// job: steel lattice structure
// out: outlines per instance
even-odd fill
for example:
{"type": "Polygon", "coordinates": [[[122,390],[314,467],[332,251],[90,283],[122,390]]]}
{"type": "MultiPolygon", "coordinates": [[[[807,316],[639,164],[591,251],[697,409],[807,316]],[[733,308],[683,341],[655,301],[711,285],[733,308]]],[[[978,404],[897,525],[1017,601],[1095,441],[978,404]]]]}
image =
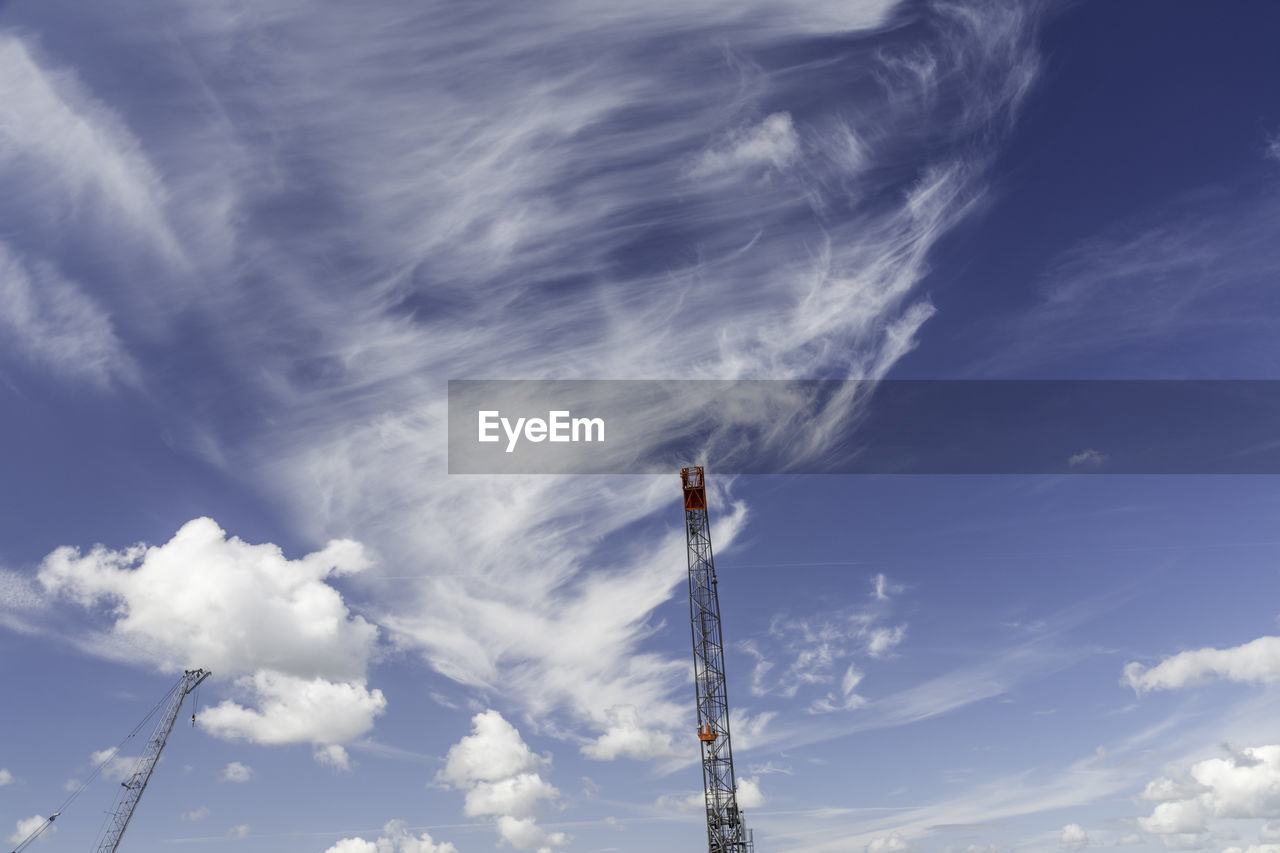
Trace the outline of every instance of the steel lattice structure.
{"type": "Polygon", "coordinates": [[[699,740],[701,744],[709,853],[754,853],[753,838],[738,807],[731,745],[720,613],[707,510],[703,467],[686,467],[681,470],[687,536],[690,603],[699,740]]]}
{"type": "Polygon", "coordinates": [[[171,691],[164,711],[148,741],[143,754],[130,777],[121,783],[123,788],[97,848],[98,853],[115,853],[176,721],[179,712],[184,700],[210,673],[204,669],[186,670],[183,676],[171,691]]]}

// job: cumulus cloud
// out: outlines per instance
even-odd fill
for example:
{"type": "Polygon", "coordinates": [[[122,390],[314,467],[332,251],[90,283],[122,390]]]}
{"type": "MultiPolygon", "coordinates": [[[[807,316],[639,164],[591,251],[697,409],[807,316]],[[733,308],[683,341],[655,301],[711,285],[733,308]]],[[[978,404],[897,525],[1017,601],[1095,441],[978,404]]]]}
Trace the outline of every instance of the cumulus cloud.
{"type": "Polygon", "coordinates": [[[229,699],[200,713],[199,724],[216,736],[270,744],[305,742],[327,745],[345,742],[366,733],[386,705],[382,692],[365,686],[365,675],[379,632],[361,616],[351,616],[340,594],[325,579],[364,571],[370,564],[358,542],[334,540],[323,549],[295,560],[286,559],[277,545],[250,544],[228,534],[209,518],[188,521],[165,545],[112,550],[99,545],[85,555],[70,547],[59,548],[42,561],[37,579],[46,591],[88,608],[107,605],[112,622],[107,636],[163,669],[207,667],[220,677],[240,675],[234,685],[257,706],[250,708],[229,699]]]}
{"type": "Polygon", "coordinates": [[[205,805],[193,810],[181,813],[180,818],[183,821],[188,821],[193,822],[206,819],[211,814],[211,810],[205,805]]]}
{"type": "Polygon", "coordinates": [[[564,833],[548,833],[536,824],[536,811],[542,802],[553,802],[561,796],[559,790],[542,778],[537,769],[549,763],[549,759],[534,754],[517,730],[496,711],[489,709],[472,717],[472,732],[450,748],[444,768],[437,774],[437,781],[465,792],[464,813],[470,817],[494,816],[496,829],[503,840],[520,850],[545,850],[566,844],[569,839],[564,833]]]}
{"type": "Polygon", "coordinates": [[[502,840],[519,850],[535,850],[539,853],[545,853],[554,847],[566,845],[569,841],[569,836],[562,832],[548,832],[536,824],[532,817],[519,818],[509,815],[502,815],[497,818],[497,829],[502,840]]]}
{"type": "Polygon", "coordinates": [[[250,825],[246,824],[241,824],[230,827],[226,832],[226,836],[233,840],[242,840],[248,836],[251,829],[250,825]]]}
{"type": "Polygon", "coordinates": [[[669,730],[646,727],[642,724],[638,709],[632,705],[610,707],[606,712],[606,729],[598,738],[582,747],[583,754],[595,759],[608,760],[623,756],[638,759],[646,759],[671,756],[677,752],[673,742],[673,735],[669,730]]]}
{"type": "MultiPolygon", "coordinates": [[[[15,831],[8,837],[8,841],[13,844],[20,843],[37,830],[45,823],[46,817],[39,815],[34,815],[28,818],[17,820],[15,827],[15,831]]],[[[56,835],[57,829],[55,824],[50,824],[37,838],[37,842],[44,842],[56,835]]]]}
{"type": "Polygon", "coordinates": [[[866,845],[865,853],[902,853],[911,849],[910,844],[896,831],[884,836],[878,836],[874,838],[866,845]]]}
{"type": "Polygon", "coordinates": [[[654,807],[664,811],[671,811],[679,813],[684,813],[696,809],[704,809],[706,805],[706,794],[701,792],[692,792],[690,793],[661,795],[654,802],[654,807]]]}
{"type": "Polygon", "coordinates": [[[89,758],[90,765],[94,767],[102,766],[101,772],[105,777],[114,781],[123,781],[132,775],[138,765],[141,756],[129,756],[119,754],[118,748],[109,748],[92,752],[89,758]]]}
{"type": "Polygon", "coordinates": [[[37,578],[45,590],[89,607],[101,604],[112,606],[114,635],[151,653],[158,662],[169,668],[203,666],[221,674],[270,669],[283,672],[303,672],[337,679],[362,678],[378,631],[361,617],[349,615],[339,593],[324,582],[327,577],[360,572],[370,565],[359,543],[336,539],[320,551],[289,561],[275,544],[252,545],[226,533],[210,518],[198,518],[183,525],[167,543],[159,546],[138,545],[117,551],[99,545],[83,555],[75,548],[61,547],[42,561],[37,578]]]}
{"type": "Polygon", "coordinates": [[[8,769],[0,767],[0,788],[13,783],[14,778],[8,769]]]}
{"type": "Polygon", "coordinates": [[[1205,831],[1207,813],[1206,804],[1197,799],[1168,801],[1157,804],[1150,816],[1138,818],[1138,825],[1145,832],[1161,835],[1178,834],[1193,834],[1205,831]]]}
{"type": "Polygon", "coordinates": [[[248,708],[228,699],[202,712],[198,724],[216,736],[231,739],[243,739],[262,744],[280,744],[306,742],[329,744],[353,740],[372,728],[375,719],[387,706],[381,690],[370,690],[358,682],[334,682],[318,677],[310,679],[284,675],[263,669],[250,677],[239,678],[234,685],[253,699],[258,708],[248,708]]]}
{"type": "Polygon", "coordinates": [[[1073,823],[1063,826],[1060,835],[1060,846],[1069,850],[1079,850],[1089,845],[1090,841],[1087,833],[1081,825],[1073,823]]]}
{"type": "Polygon", "coordinates": [[[1155,690],[1177,689],[1198,684],[1215,677],[1241,682],[1272,682],[1280,680],[1280,637],[1266,636],[1241,645],[1224,649],[1208,648],[1182,652],[1172,656],[1151,667],[1145,667],[1137,662],[1128,663],[1124,668],[1122,683],[1140,693],[1155,690]]]}
{"type": "Polygon", "coordinates": [[[254,772],[251,767],[243,763],[236,761],[232,761],[223,770],[220,776],[220,781],[234,783],[244,783],[248,782],[253,778],[254,772]]]}
{"type": "Polygon", "coordinates": [[[736,799],[739,808],[750,809],[762,807],[766,803],[766,799],[761,789],[758,776],[738,778],[737,782],[736,799]]]}
{"type": "Polygon", "coordinates": [[[1189,799],[1205,791],[1203,786],[1191,780],[1176,780],[1166,777],[1161,777],[1148,783],[1140,795],[1141,798],[1150,802],[1162,802],[1176,800],[1189,799]]]}
{"type": "Polygon", "coordinates": [[[318,745],[313,749],[313,757],[317,763],[329,766],[341,771],[349,772],[353,767],[350,757],[345,748],[338,744],[329,744],[324,746],[318,745]]]}
{"type": "Polygon", "coordinates": [[[472,732],[450,748],[446,758],[446,765],[438,775],[440,780],[456,786],[463,786],[476,781],[492,781],[511,777],[545,763],[545,759],[534,754],[520,735],[517,729],[504,719],[499,712],[489,709],[472,717],[472,732]]]}
{"type": "MultiPolygon", "coordinates": [[[[1159,835],[1167,847],[1193,849],[1208,844],[1211,819],[1261,819],[1274,820],[1280,818],[1280,744],[1243,749],[1227,758],[1213,758],[1194,763],[1187,772],[1191,781],[1180,783],[1164,778],[1153,781],[1142,794],[1145,799],[1158,801],[1150,816],[1138,817],[1138,827],[1145,832],[1159,835]]],[[[1260,832],[1260,841],[1270,841],[1267,823],[1260,832]]]]}
{"type": "Polygon", "coordinates": [[[414,836],[407,828],[406,822],[402,820],[392,820],[384,826],[382,836],[373,841],[357,838],[344,838],[325,850],[324,853],[458,853],[457,848],[450,842],[435,842],[429,833],[424,832],[419,836],[414,836]]]}

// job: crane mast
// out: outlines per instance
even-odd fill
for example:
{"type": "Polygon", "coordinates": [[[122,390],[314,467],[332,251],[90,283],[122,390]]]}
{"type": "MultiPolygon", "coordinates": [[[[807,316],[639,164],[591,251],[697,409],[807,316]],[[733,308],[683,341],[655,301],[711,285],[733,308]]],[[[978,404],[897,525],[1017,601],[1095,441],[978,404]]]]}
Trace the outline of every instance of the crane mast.
{"type": "Polygon", "coordinates": [[[131,776],[123,782],[121,792],[97,848],[97,853],[115,853],[170,735],[184,700],[210,673],[205,669],[187,670],[171,691],[163,714],[157,723],[131,776]]]}
{"type": "Polygon", "coordinates": [[[738,807],[731,746],[720,614],[710,535],[703,467],[693,466],[681,469],[687,539],[690,604],[699,741],[701,745],[708,834],[709,853],[754,853],[753,838],[738,807]]]}

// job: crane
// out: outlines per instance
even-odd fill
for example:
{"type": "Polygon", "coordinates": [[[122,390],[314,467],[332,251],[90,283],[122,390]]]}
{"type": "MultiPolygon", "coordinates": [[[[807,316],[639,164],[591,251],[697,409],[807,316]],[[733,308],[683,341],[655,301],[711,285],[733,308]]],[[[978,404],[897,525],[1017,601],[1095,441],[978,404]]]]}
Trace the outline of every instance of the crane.
{"type": "Polygon", "coordinates": [[[123,783],[121,792],[97,848],[98,853],[115,853],[169,737],[186,696],[198,687],[210,674],[206,669],[186,670],[167,696],[168,703],[162,716],[158,721],[132,774],[123,783]]]}
{"type": "Polygon", "coordinates": [[[33,830],[13,849],[12,853],[21,853],[40,837],[103,770],[114,757],[124,743],[135,736],[160,707],[164,705],[164,712],[157,723],[132,773],[122,784],[123,788],[96,849],[100,853],[115,853],[175,723],[185,697],[197,688],[211,674],[206,669],[185,670],[182,677],[143,719],[128,736],[97,765],[89,776],[62,804],[60,808],[33,830]]]}
{"type": "Polygon", "coordinates": [[[697,734],[701,745],[709,853],[754,853],[753,837],[738,807],[731,746],[720,612],[710,536],[703,466],[689,466],[681,469],[687,540],[690,604],[698,728],[697,734]]]}

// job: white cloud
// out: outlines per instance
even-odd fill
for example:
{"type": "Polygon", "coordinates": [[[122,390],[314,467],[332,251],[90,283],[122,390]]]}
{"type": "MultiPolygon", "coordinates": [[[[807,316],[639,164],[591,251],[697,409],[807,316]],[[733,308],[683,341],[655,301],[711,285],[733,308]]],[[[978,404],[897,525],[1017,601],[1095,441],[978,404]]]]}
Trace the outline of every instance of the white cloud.
{"type": "Polygon", "coordinates": [[[137,385],[140,370],[117,336],[109,317],[96,301],[46,263],[27,264],[10,248],[0,241],[0,333],[0,340],[6,340],[31,361],[61,376],[105,388],[114,383],[137,385]]]}
{"type": "Polygon", "coordinates": [[[743,809],[752,809],[761,807],[766,804],[766,799],[761,789],[758,776],[742,777],[737,780],[736,799],[738,806],[743,809]]]}
{"type": "MultiPolygon", "coordinates": [[[[28,818],[17,820],[15,827],[15,831],[8,837],[8,841],[13,844],[17,844],[23,841],[45,823],[46,817],[39,815],[34,815],[28,818]]],[[[56,824],[50,824],[37,838],[38,843],[45,842],[54,836],[58,830],[56,824]]]]}
{"type": "Polygon", "coordinates": [[[102,765],[102,773],[105,777],[114,781],[123,781],[132,775],[138,765],[141,756],[129,756],[119,754],[118,748],[108,748],[91,753],[89,760],[91,766],[96,767],[102,765]]]}
{"type": "Polygon", "coordinates": [[[325,850],[324,853],[379,853],[377,842],[356,838],[345,838],[340,840],[325,850]]]}
{"type": "Polygon", "coordinates": [[[871,629],[867,641],[867,653],[873,657],[882,657],[902,642],[905,636],[906,626],[900,625],[892,628],[882,627],[871,629]]]}
{"type": "Polygon", "coordinates": [[[1142,799],[1152,802],[1189,799],[1205,791],[1204,787],[1193,781],[1187,780],[1176,780],[1166,777],[1161,777],[1148,783],[1141,795],[1142,799]]]}
{"type": "Polygon", "coordinates": [[[1280,745],[1269,745],[1245,749],[1230,758],[1218,758],[1202,761],[1192,766],[1190,774],[1195,781],[1208,789],[1213,812],[1216,817],[1239,818],[1280,818],[1280,745]]]}
{"type": "Polygon", "coordinates": [[[402,820],[392,820],[383,827],[383,836],[373,841],[356,838],[343,839],[326,849],[323,853],[458,853],[457,848],[450,842],[435,842],[429,833],[424,832],[421,836],[414,836],[407,828],[406,822],[402,820]]]}
{"type": "Polygon", "coordinates": [[[233,761],[228,764],[221,773],[220,781],[234,783],[245,783],[250,781],[254,775],[253,769],[249,766],[241,762],[233,761]]]}
{"type": "Polygon", "coordinates": [[[824,697],[814,701],[809,708],[810,713],[826,713],[839,710],[852,710],[866,705],[866,699],[854,691],[865,676],[850,663],[841,682],[841,691],[839,695],[834,692],[829,693],[824,697]]]}
{"type": "MultiPolygon", "coordinates": [[[[283,506],[303,537],[355,530],[393,566],[413,566],[421,582],[386,586],[368,575],[368,608],[399,644],[457,683],[490,691],[537,720],[566,716],[590,739],[607,733],[609,708],[644,708],[645,728],[687,738],[686,657],[640,652],[664,603],[683,589],[679,534],[614,549],[633,523],[671,512],[671,484],[601,479],[567,492],[546,478],[463,481],[421,473],[445,470],[443,379],[471,375],[686,377],[884,376],[911,347],[934,308],[918,294],[933,246],[970,212],[983,190],[983,157],[971,131],[1014,108],[1036,70],[1032,20],[1022,12],[943,17],[916,70],[900,79],[875,59],[835,112],[806,111],[801,132],[782,110],[808,94],[785,79],[724,59],[720,42],[683,39],[692,26],[742,40],[877,24],[893,4],[754,0],[745,6],[665,0],[647,4],[511,4],[481,19],[463,45],[436,22],[393,9],[338,8],[321,17],[289,5],[240,16],[200,3],[173,18],[170,41],[192,51],[210,95],[173,74],[177,103],[241,104],[233,124],[210,110],[171,110],[158,133],[127,147],[127,189],[179,229],[183,244],[225,247],[198,257],[200,288],[143,275],[100,297],[111,317],[158,317],[156,329],[174,328],[174,302],[199,299],[210,355],[233,381],[201,384],[210,411],[254,411],[235,431],[194,414],[176,439],[246,475],[283,506]],[[685,262],[676,250],[651,264],[624,223],[679,208],[671,246],[696,249],[685,262]],[[689,44],[708,73],[694,77],[622,46],[676,37],[689,44]],[[707,150],[749,167],[722,172],[725,180],[689,180],[687,166],[707,150]],[[594,68],[527,62],[584,42],[597,46],[594,68]],[[921,178],[910,186],[882,185],[876,166],[914,157],[921,178]],[[299,49],[287,56],[259,47],[263,14],[276,30],[296,33],[299,49]],[[343,204],[309,206],[307,225],[271,213],[314,190],[343,204]],[[292,163],[312,163],[323,188],[287,171],[292,163]],[[360,247],[342,271],[332,263],[336,245],[360,247]],[[958,109],[939,112],[928,100],[943,87],[958,109]],[[929,126],[929,151],[907,150],[929,126]],[[728,179],[758,167],[768,181],[728,179]],[[468,79],[466,97],[440,81],[468,79]],[[393,127],[396,133],[350,133],[350,128],[393,127]],[[697,334],[714,312],[718,334],[697,334]],[[827,217],[834,207],[856,208],[856,216],[827,217]],[[578,283],[562,304],[557,282],[578,283]],[[386,55],[411,55],[415,63],[385,63],[386,55]]],[[[236,671],[199,659],[221,676],[269,674],[363,685],[363,644],[253,637],[249,648],[286,661],[236,660],[236,671]]],[[[745,513],[717,492],[715,545],[723,553],[745,513]]],[[[815,695],[836,691],[847,660],[820,671],[815,695]]],[[[817,429],[793,453],[821,455],[831,434],[817,429]]],[[[237,715],[240,733],[267,729],[266,723],[237,715]]],[[[334,633],[359,634],[341,608],[334,633]]],[[[844,416],[859,402],[840,398],[829,412],[844,416]]],[[[257,618],[242,627],[250,636],[274,622],[257,618]]],[[[318,726],[297,735],[325,745],[318,726]]]]}
{"type": "MultiPolygon", "coordinates": [[[[518,370],[523,375],[812,376],[815,368],[841,375],[881,376],[909,348],[933,309],[910,298],[930,246],[962,216],[977,174],[967,162],[936,162],[892,210],[870,213],[871,222],[822,234],[830,222],[796,235],[789,224],[836,186],[831,203],[849,203],[842,183],[893,146],[862,132],[860,166],[826,158],[812,184],[799,167],[776,171],[773,162],[799,164],[797,127],[782,114],[734,134],[748,110],[727,115],[714,97],[714,110],[667,117],[638,133],[610,121],[617,111],[664,106],[670,89],[661,67],[611,64],[592,75],[554,73],[534,80],[517,72],[523,31],[516,12],[493,22],[503,37],[469,39],[474,51],[458,57],[485,95],[461,103],[432,85],[439,67],[425,62],[422,77],[389,77],[371,93],[339,85],[305,106],[272,103],[292,126],[375,127],[394,120],[401,133],[367,140],[344,136],[322,159],[355,217],[350,233],[364,234],[388,281],[374,304],[333,289],[290,319],[301,327],[342,318],[316,357],[333,366],[331,381],[319,389],[283,382],[292,417],[248,453],[283,476],[270,483],[314,529],[355,529],[396,560],[447,569],[399,598],[382,597],[398,641],[462,684],[494,688],[535,716],[564,709],[585,725],[604,728],[608,708],[630,704],[643,709],[653,728],[675,728],[685,699],[673,702],[688,662],[635,654],[656,607],[680,589],[681,568],[668,543],[631,551],[609,569],[626,594],[592,585],[599,557],[577,537],[546,533],[591,528],[595,542],[670,504],[660,487],[599,483],[570,500],[544,482],[436,482],[411,473],[443,467],[439,404],[421,402],[440,377],[518,370]],[[707,262],[696,269],[639,273],[628,280],[649,295],[648,306],[618,304],[606,260],[626,250],[626,241],[598,231],[600,221],[684,199],[707,262]],[[488,298],[485,283],[510,272],[531,280],[584,279],[583,292],[552,320],[488,298]],[[677,170],[707,144],[728,163],[757,162],[778,177],[767,188],[750,181],[682,182],[677,170]],[[684,318],[658,306],[682,293],[691,315],[715,305],[723,333],[685,345],[684,318]],[[468,312],[467,330],[385,307],[454,299],[468,312]],[[434,290],[426,295],[403,271],[430,267],[434,290]],[[743,184],[754,197],[727,196],[722,184],[743,184]],[[576,187],[574,204],[557,204],[567,185],[576,187]],[[735,295],[729,315],[720,296],[731,286],[735,295]],[[404,122],[426,109],[432,121],[404,122]],[[347,401],[336,419],[333,393],[347,401]],[[735,256],[760,231],[758,245],[735,256]]],[[[342,25],[362,38],[316,37],[329,47],[323,62],[379,67],[372,57],[435,37],[352,15],[342,25]]],[[[670,21],[631,11],[558,17],[556,3],[540,14],[539,49],[575,43],[596,15],[638,17],[637,25],[663,30],[670,21]]],[[[940,56],[937,77],[958,76],[978,54],[940,56]]],[[[1002,52],[994,68],[1026,70],[1023,53],[1002,52]]],[[[300,281],[313,272],[290,254],[278,261],[300,281]]],[[[805,4],[802,13],[777,19],[784,28],[808,25],[814,12],[805,4]]],[[[300,69],[254,57],[288,80],[300,69]]],[[[734,98],[740,81],[731,71],[717,89],[734,98]]],[[[289,25],[314,33],[312,22],[292,18],[289,25]]],[[[900,119],[914,133],[922,113],[900,119]]],[[[713,19],[739,17],[701,7],[713,19]]],[[[243,94],[269,100],[274,89],[243,94]]],[[[850,123],[862,117],[846,104],[850,123]]]]}
{"type": "Polygon", "coordinates": [[[1070,850],[1079,850],[1089,845],[1090,841],[1087,833],[1081,825],[1074,823],[1063,825],[1060,835],[1059,843],[1061,847],[1070,850]]]}
{"type": "Polygon", "coordinates": [[[353,766],[348,753],[341,745],[334,744],[318,745],[313,749],[313,757],[319,764],[330,766],[338,770],[346,772],[351,771],[353,766]]]}
{"type": "Polygon", "coordinates": [[[1258,829],[1258,840],[1263,843],[1275,843],[1280,842],[1280,821],[1267,821],[1258,829]]]}
{"type": "Polygon", "coordinates": [[[1118,838],[1115,842],[1115,846],[1129,846],[1138,845],[1143,843],[1143,838],[1141,834],[1137,833],[1129,833],[1118,838]]]}
{"type": "Polygon", "coordinates": [[[900,591],[881,575],[879,581],[873,580],[873,602],[841,613],[792,618],[778,615],[771,622],[767,636],[776,641],[779,650],[773,653],[779,657],[790,657],[790,662],[771,686],[765,680],[775,665],[766,659],[755,641],[746,641],[739,646],[758,660],[752,676],[752,694],[759,695],[774,692],[791,698],[810,686],[835,686],[810,703],[807,709],[812,714],[862,708],[867,700],[855,691],[865,675],[853,661],[856,655],[864,654],[873,659],[884,658],[905,639],[907,624],[890,627],[878,623],[886,610],[889,594],[900,591]]]}
{"type": "Polygon", "coordinates": [[[559,796],[558,790],[535,773],[522,773],[509,778],[486,782],[477,782],[467,793],[463,812],[470,817],[497,815],[511,815],[522,819],[532,817],[540,801],[554,799],[559,796]]]}
{"type": "Polygon", "coordinates": [[[583,754],[591,758],[609,760],[622,756],[638,759],[646,759],[670,756],[677,753],[671,731],[645,727],[641,722],[638,710],[632,705],[610,707],[606,712],[606,730],[595,740],[581,747],[583,754]]]}
{"type": "Polygon", "coordinates": [[[451,747],[446,757],[446,765],[438,775],[441,780],[455,786],[465,786],[477,781],[493,781],[512,777],[537,767],[546,761],[533,753],[515,728],[496,711],[489,709],[472,717],[473,732],[451,747]]]}
{"type": "Polygon", "coordinates": [[[14,782],[14,778],[8,769],[0,767],[0,787],[3,787],[14,782]]]}
{"type": "Polygon", "coordinates": [[[284,675],[268,670],[260,670],[255,675],[237,680],[236,686],[252,697],[258,708],[247,708],[229,699],[200,713],[199,724],[214,735],[229,739],[242,739],[264,744],[311,742],[327,746],[356,739],[373,727],[374,720],[387,706],[381,690],[369,690],[360,682],[334,682],[319,678],[308,679],[284,675]]]}
{"type": "Polygon", "coordinates": [[[211,810],[206,806],[202,806],[191,811],[183,812],[180,816],[180,820],[193,822],[206,819],[211,814],[211,810]]]}
{"type": "Polygon", "coordinates": [[[309,742],[325,745],[346,742],[367,732],[386,705],[382,692],[365,687],[365,672],[377,639],[377,629],[359,616],[351,616],[340,594],[325,582],[325,578],[364,571],[370,564],[358,542],[333,540],[324,549],[295,560],[286,559],[275,544],[253,545],[226,534],[212,519],[200,518],[187,523],[162,546],[137,546],[117,551],[98,546],[85,555],[72,548],[58,548],[43,561],[37,578],[46,590],[87,607],[105,602],[114,606],[109,637],[166,670],[203,666],[223,677],[247,672],[234,685],[259,705],[251,709],[229,699],[201,713],[198,724],[217,736],[271,744],[309,742]]]}
{"type": "Polygon", "coordinates": [[[241,824],[230,827],[226,833],[227,837],[234,840],[242,840],[248,836],[251,828],[249,824],[241,824]]]}
{"type": "Polygon", "coordinates": [[[166,214],[166,189],[135,137],[113,112],[89,95],[72,72],[52,68],[34,53],[31,44],[9,33],[0,38],[0,136],[6,143],[0,150],[0,176],[16,198],[25,199],[17,208],[26,219],[24,232],[41,231],[54,249],[56,229],[62,229],[64,241],[72,234],[86,240],[101,253],[98,260],[119,258],[127,246],[134,258],[150,255],[180,270],[184,259],[166,214]]]}
{"type": "Polygon", "coordinates": [[[1264,150],[1264,156],[1275,161],[1280,162],[1280,134],[1276,134],[1266,139],[1264,150]]]}
{"type": "Polygon", "coordinates": [[[568,837],[561,833],[547,833],[535,824],[535,814],[540,803],[556,801],[561,793],[535,770],[549,761],[533,753],[515,728],[496,711],[489,709],[472,717],[472,732],[450,748],[444,768],[437,774],[437,781],[466,792],[464,812],[468,817],[493,816],[500,837],[517,849],[541,850],[567,843],[568,837]]]}
{"type": "Polygon", "coordinates": [[[1197,684],[1216,676],[1232,681],[1247,682],[1272,682],[1280,680],[1280,637],[1265,636],[1241,645],[1224,649],[1206,648],[1178,653],[1149,668],[1135,661],[1125,665],[1122,683],[1139,692],[1164,689],[1176,689],[1197,684]]]}
{"type": "Polygon", "coordinates": [[[684,813],[697,809],[705,809],[706,803],[706,796],[704,792],[695,792],[680,794],[668,794],[659,796],[654,803],[655,808],[664,811],[670,811],[678,813],[684,813]]]}
{"type": "Polygon", "coordinates": [[[911,849],[910,844],[896,831],[884,836],[877,836],[867,843],[864,853],[902,853],[911,849]]]}
{"type": "MultiPolygon", "coordinates": [[[[1172,849],[1196,849],[1209,844],[1210,819],[1280,819],[1280,744],[1245,749],[1227,758],[1212,758],[1193,763],[1188,772],[1191,782],[1179,783],[1164,777],[1149,784],[1143,794],[1145,800],[1160,800],[1149,817],[1138,817],[1138,826],[1145,832],[1160,835],[1166,846],[1172,849]],[[1181,798],[1169,799],[1183,793],[1181,798]]],[[[1265,823],[1260,833],[1260,841],[1271,840],[1265,823]]]]}
{"type": "Polygon", "coordinates": [[[1205,831],[1207,813],[1206,804],[1198,799],[1168,801],[1157,804],[1149,817],[1138,818],[1138,825],[1144,832],[1161,835],[1178,834],[1197,834],[1205,831]]]}
{"type": "Polygon", "coordinates": [[[888,601],[890,597],[903,591],[904,587],[900,585],[891,583],[887,576],[883,573],[877,573],[871,577],[872,591],[872,597],[879,601],[888,601]]]}
{"type": "Polygon", "coordinates": [[[554,847],[567,845],[570,837],[562,832],[548,832],[536,824],[532,818],[518,818],[508,815],[502,815],[497,820],[497,829],[502,840],[519,850],[535,850],[539,853],[544,853],[554,847]]]}
{"type": "Polygon", "coordinates": [[[771,166],[776,169],[783,169],[795,162],[800,155],[800,143],[790,115],[784,112],[769,115],[758,125],[732,134],[724,146],[704,153],[699,159],[693,170],[694,177],[711,176],[734,170],[771,166]]]}
{"type": "Polygon", "coordinates": [[[359,572],[370,566],[358,542],[333,540],[324,549],[295,560],[286,559],[277,545],[252,545],[226,533],[210,518],[198,518],[183,525],[167,543],[159,546],[138,545],[117,551],[99,545],[83,556],[77,548],[61,547],[44,558],[37,578],[47,592],[58,594],[87,607],[106,602],[115,606],[112,634],[147,651],[168,668],[203,666],[223,675],[268,669],[341,679],[362,678],[377,634],[376,628],[347,610],[339,593],[324,582],[327,577],[359,572]]]}
{"type": "Polygon", "coordinates": [[[1069,467],[1097,467],[1103,464],[1107,459],[1106,455],[1094,449],[1086,449],[1072,455],[1068,460],[1069,467]]]}

